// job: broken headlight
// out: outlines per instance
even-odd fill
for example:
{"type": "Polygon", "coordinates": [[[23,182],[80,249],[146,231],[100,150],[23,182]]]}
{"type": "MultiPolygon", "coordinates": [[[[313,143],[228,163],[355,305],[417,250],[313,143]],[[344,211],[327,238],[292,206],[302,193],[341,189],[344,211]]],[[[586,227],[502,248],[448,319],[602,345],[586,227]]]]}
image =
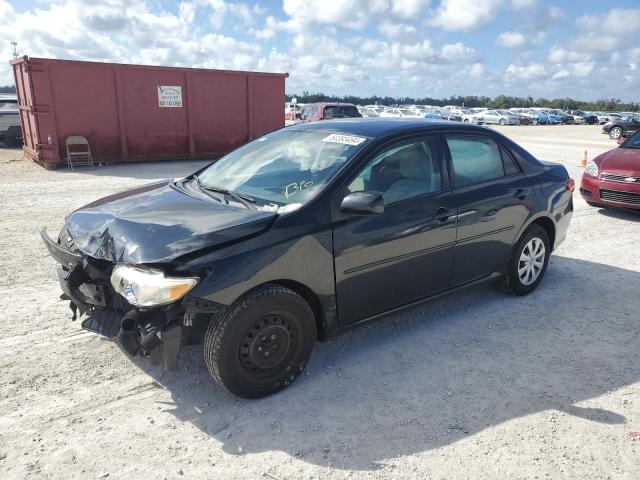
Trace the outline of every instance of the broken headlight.
{"type": "Polygon", "coordinates": [[[120,265],[114,268],[111,277],[111,284],[115,291],[124,297],[130,304],[140,307],[147,307],[167,304],[177,301],[195,286],[198,280],[197,278],[183,277],[166,277],[163,271],[135,266],[120,265]]]}

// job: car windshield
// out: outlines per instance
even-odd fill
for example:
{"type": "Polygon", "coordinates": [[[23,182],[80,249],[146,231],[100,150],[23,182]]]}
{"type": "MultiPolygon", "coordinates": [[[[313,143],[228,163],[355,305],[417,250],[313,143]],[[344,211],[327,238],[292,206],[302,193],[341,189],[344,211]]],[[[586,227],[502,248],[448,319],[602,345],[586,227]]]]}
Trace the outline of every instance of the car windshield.
{"type": "Polygon", "coordinates": [[[331,118],[347,118],[360,117],[360,114],[355,106],[326,106],[323,111],[324,117],[331,118]]]}
{"type": "Polygon", "coordinates": [[[640,149],[640,134],[635,134],[625,141],[621,146],[623,148],[627,148],[640,149]]]}
{"type": "Polygon", "coordinates": [[[361,149],[371,140],[367,137],[313,130],[297,130],[290,127],[270,133],[251,142],[223,157],[208,167],[198,175],[199,182],[205,188],[222,188],[252,197],[256,200],[277,205],[304,204],[322,189],[340,169],[361,149]]]}

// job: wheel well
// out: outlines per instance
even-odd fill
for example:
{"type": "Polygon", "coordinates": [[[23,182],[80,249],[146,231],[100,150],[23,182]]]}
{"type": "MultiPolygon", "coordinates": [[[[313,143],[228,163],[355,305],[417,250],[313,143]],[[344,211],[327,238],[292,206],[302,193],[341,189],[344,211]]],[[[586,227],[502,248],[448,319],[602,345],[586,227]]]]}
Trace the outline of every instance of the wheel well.
{"type": "Polygon", "coordinates": [[[540,217],[532,222],[531,225],[536,224],[541,226],[546,231],[550,241],[551,249],[553,249],[555,242],[555,226],[552,220],[547,217],[540,217]]]}
{"type": "Polygon", "coordinates": [[[268,282],[268,284],[274,284],[282,286],[293,291],[302,297],[309,305],[313,312],[317,330],[317,337],[322,340],[325,336],[324,325],[324,314],[322,306],[315,292],[302,283],[291,280],[277,280],[268,282]]]}

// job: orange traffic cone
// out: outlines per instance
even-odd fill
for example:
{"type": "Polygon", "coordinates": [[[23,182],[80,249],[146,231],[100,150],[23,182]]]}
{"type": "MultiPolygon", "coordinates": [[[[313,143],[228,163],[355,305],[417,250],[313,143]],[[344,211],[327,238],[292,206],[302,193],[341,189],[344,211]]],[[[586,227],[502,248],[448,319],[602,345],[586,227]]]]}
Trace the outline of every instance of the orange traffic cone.
{"type": "Polygon", "coordinates": [[[586,167],[587,163],[587,150],[584,151],[584,155],[580,162],[578,166],[582,167],[586,167]]]}

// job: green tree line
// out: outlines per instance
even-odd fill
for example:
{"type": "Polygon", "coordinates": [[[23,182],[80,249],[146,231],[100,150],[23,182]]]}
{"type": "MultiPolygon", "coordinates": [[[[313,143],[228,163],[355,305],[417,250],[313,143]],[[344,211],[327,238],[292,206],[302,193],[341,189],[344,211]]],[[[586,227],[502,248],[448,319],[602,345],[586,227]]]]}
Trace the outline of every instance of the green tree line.
{"type": "Polygon", "coordinates": [[[303,91],[302,94],[286,94],[286,101],[290,101],[294,96],[301,103],[328,102],[342,102],[360,105],[378,104],[385,105],[394,105],[411,104],[440,106],[449,105],[465,106],[470,108],[479,107],[506,109],[514,107],[534,107],[551,108],[567,110],[572,109],[591,111],[640,111],[640,103],[634,102],[626,103],[614,98],[591,101],[583,101],[567,98],[549,99],[545,98],[521,97],[502,95],[492,98],[485,96],[454,96],[439,99],[427,97],[422,98],[404,97],[376,96],[362,97],[351,95],[339,96],[303,91]]]}

